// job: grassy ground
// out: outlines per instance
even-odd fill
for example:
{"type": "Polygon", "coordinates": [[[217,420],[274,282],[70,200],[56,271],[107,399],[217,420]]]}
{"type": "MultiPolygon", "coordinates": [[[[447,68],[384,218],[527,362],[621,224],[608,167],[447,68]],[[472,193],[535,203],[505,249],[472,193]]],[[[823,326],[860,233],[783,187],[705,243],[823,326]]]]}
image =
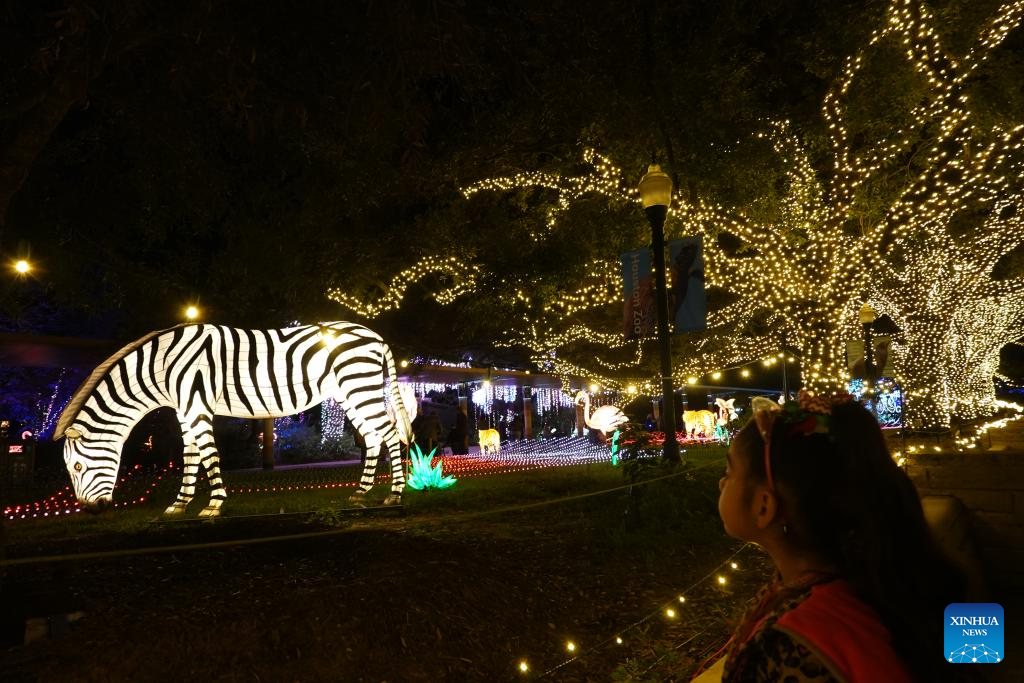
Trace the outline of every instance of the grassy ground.
{"type": "MultiPolygon", "coordinates": [[[[684,681],[697,660],[727,637],[729,623],[766,575],[763,559],[752,549],[740,551],[740,571],[725,570],[729,584],[702,579],[740,546],[723,535],[715,506],[722,451],[710,449],[691,455],[687,469],[678,476],[627,490],[586,496],[626,484],[621,470],[598,464],[467,479],[442,492],[406,492],[404,517],[349,518],[338,512],[351,488],[231,496],[223,519],[213,523],[152,524],[173,494],[173,484],[155,492],[146,503],[105,518],[78,515],[8,526],[7,557],[202,542],[271,534],[331,530],[331,536],[273,543],[8,568],[3,581],[29,612],[83,610],[85,615],[67,635],[0,652],[0,680],[177,680],[184,677],[232,681],[481,681],[534,679],[558,666],[544,681],[684,681]],[[672,620],[661,611],[685,589],[687,601],[672,620]],[[577,642],[579,659],[567,663],[566,641],[577,642]],[[244,520],[239,515],[281,512],[286,515],[244,520]],[[533,508],[532,504],[568,497],[576,498],[533,508]],[[524,658],[531,668],[525,676],[516,667],[524,658]],[[286,513],[305,510],[317,514],[290,516],[286,513]]],[[[255,486],[344,479],[348,473],[301,472],[245,474],[255,486]]],[[[643,479],[680,473],[652,468],[643,479]]],[[[228,486],[243,486],[243,477],[228,475],[228,486]]],[[[381,486],[369,503],[387,492],[381,486]]]]}

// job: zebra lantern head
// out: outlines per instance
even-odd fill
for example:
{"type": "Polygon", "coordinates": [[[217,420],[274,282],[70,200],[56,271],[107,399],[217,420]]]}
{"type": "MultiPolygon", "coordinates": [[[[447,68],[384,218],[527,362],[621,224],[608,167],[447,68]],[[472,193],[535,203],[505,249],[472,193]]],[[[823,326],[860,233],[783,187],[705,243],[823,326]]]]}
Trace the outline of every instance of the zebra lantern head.
{"type": "Polygon", "coordinates": [[[112,456],[110,450],[97,448],[90,438],[74,427],[68,427],[65,431],[64,459],[73,485],[76,496],[85,509],[91,512],[100,512],[110,505],[120,461],[120,456],[112,456]]]}

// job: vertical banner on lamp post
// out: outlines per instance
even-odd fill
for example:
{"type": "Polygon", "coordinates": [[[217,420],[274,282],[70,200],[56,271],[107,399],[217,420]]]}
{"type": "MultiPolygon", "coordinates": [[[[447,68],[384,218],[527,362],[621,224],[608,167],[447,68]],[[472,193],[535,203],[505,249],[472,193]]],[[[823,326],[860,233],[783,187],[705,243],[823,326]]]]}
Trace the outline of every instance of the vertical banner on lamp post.
{"type": "Polygon", "coordinates": [[[669,253],[670,257],[668,269],[671,275],[671,290],[669,294],[669,305],[676,335],[688,331],[697,331],[706,329],[707,305],[706,301],[704,268],[701,236],[687,237],[669,242],[669,253]]]}
{"type": "Polygon", "coordinates": [[[625,340],[637,339],[654,334],[656,321],[655,289],[651,265],[651,255],[648,247],[621,254],[624,298],[624,312],[623,327],[625,340]]]}
{"type": "MultiPolygon", "coordinates": [[[[893,360],[891,351],[892,341],[889,335],[876,335],[872,337],[873,357],[873,364],[876,370],[876,377],[892,377],[894,373],[893,360]]],[[[866,375],[865,345],[863,340],[849,340],[847,344],[847,364],[851,377],[862,378],[866,375]]]]}

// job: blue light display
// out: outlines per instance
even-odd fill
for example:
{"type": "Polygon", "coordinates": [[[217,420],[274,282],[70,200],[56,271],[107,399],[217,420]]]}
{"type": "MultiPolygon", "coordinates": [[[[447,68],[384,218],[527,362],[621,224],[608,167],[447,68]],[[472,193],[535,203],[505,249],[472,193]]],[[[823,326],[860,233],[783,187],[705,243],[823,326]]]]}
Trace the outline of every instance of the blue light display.
{"type": "Polygon", "coordinates": [[[890,378],[883,378],[876,381],[873,389],[866,389],[864,379],[853,379],[848,382],[848,390],[858,402],[862,403],[876,418],[882,428],[897,428],[903,426],[904,408],[904,394],[900,385],[890,378]]]}

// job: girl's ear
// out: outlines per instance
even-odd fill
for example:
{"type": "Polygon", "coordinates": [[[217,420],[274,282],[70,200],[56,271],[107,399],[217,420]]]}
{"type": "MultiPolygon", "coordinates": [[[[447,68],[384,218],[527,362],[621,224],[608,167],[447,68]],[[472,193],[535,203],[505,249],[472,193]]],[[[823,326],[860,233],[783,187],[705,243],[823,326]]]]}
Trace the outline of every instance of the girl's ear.
{"type": "Polygon", "coordinates": [[[755,495],[754,500],[756,523],[759,529],[763,530],[769,527],[779,516],[780,512],[780,508],[778,499],[774,492],[766,487],[762,487],[755,495]]]}

